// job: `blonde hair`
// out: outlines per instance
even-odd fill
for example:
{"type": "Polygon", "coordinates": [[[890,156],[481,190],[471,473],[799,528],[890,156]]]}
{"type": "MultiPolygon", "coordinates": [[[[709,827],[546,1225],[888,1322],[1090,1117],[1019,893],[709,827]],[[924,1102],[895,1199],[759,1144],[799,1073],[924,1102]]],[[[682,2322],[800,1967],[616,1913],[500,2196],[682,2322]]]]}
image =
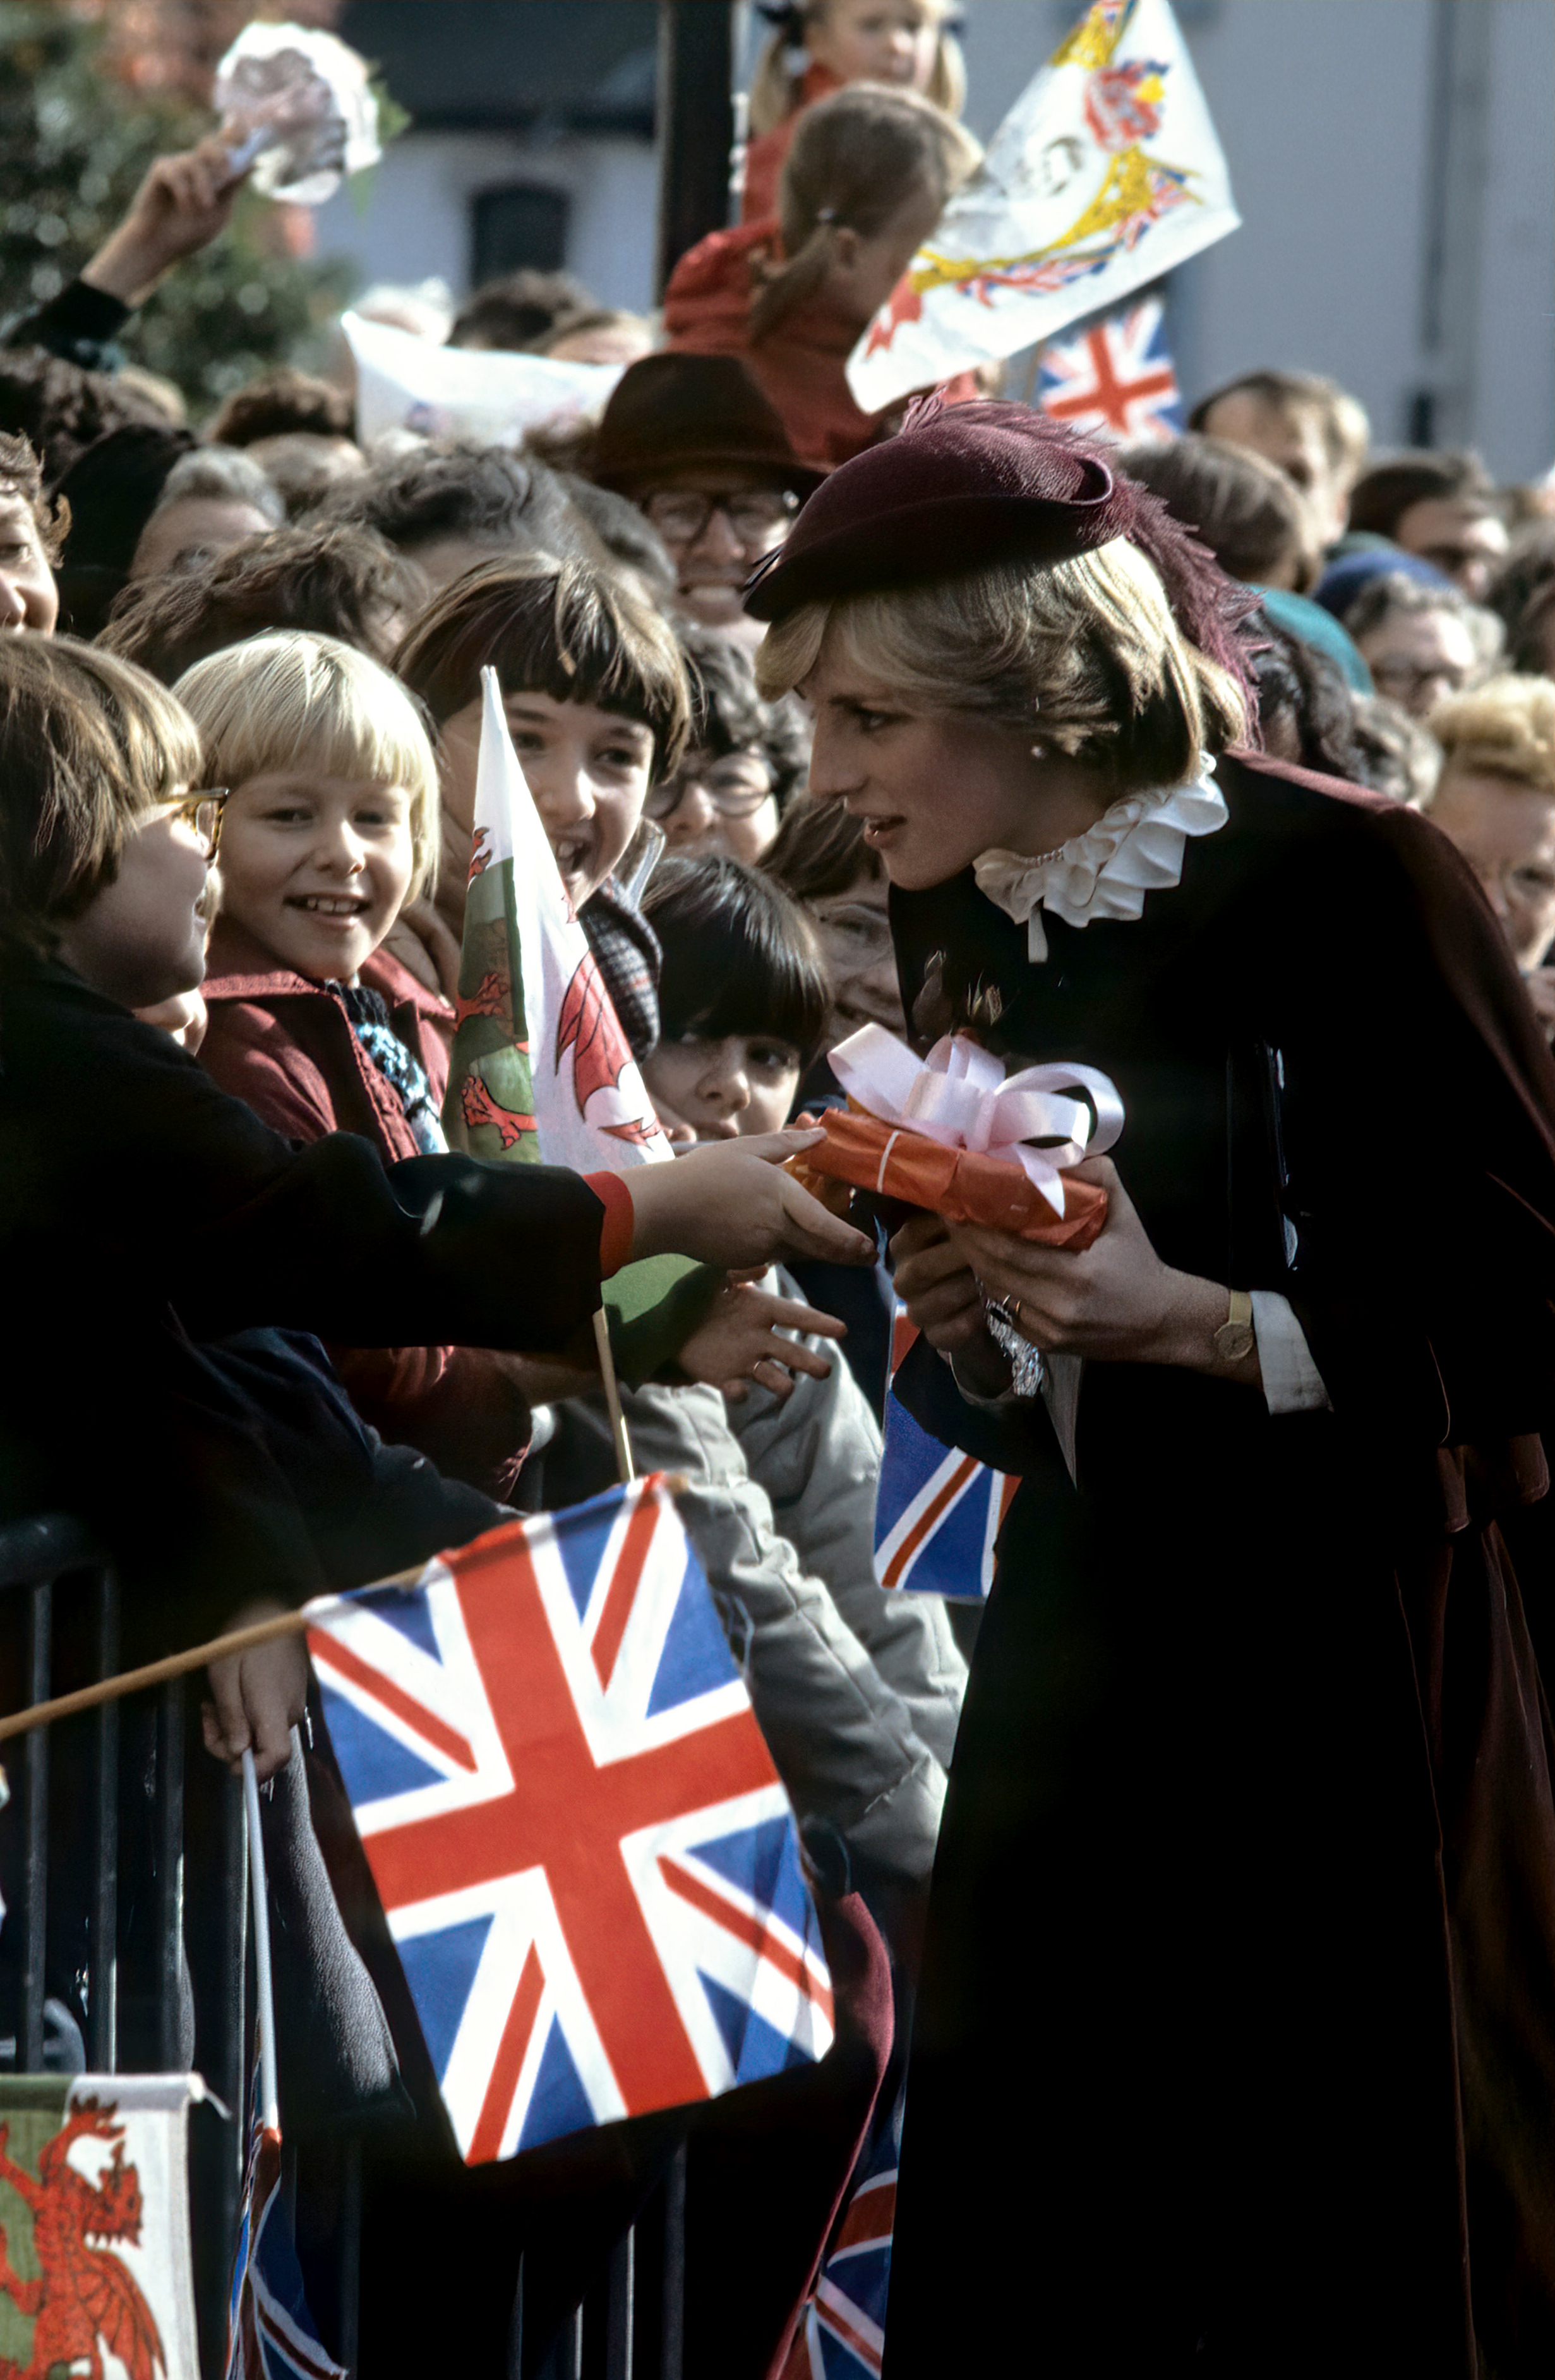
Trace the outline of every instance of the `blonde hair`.
{"type": "Polygon", "coordinates": [[[1432,711],[1425,724],[1443,750],[1443,771],[1454,763],[1465,769],[1511,779],[1545,796],[1555,796],[1555,680],[1542,676],[1506,674],[1489,679],[1472,690],[1447,699],[1432,711]]]}
{"type": "Polygon", "coordinates": [[[919,190],[934,196],[936,213],[982,160],[981,145],[942,109],[911,91],[860,81],[805,110],[783,168],[778,193],[778,215],[786,262],[753,296],[749,321],[753,343],[768,336],[787,313],[819,289],[831,265],[837,233],[846,229],[866,237],[877,237],[919,190]]]}
{"type": "Polygon", "coordinates": [[[207,767],[212,778],[237,786],[256,776],[291,771],[392,783],[408,792],[414,865],[407,902],[433,885],[439,847],[440,789],[436,761],[420,705],[401,683],[369,656],[332,638],[283,629],[261,635],[192,664],[174,688],[204,739],[207,767]]]}
{"type": "MultiPolygon", "coordinates": [[[[760,137],[771,131],[803,106],[803,68],[795,74],[788,63],[791,37],[780,28],[765,42],[753,75],[749,95],[749,124],[752,136],[760,137]]],[[[942,20],[949,14],[949,0],[927,0],[928,9],[941,19],[934,60],[925,97],[950,115],[958,116],[965,103],[967,86],[965,65],[959,44],[942,20]]],[[[802,12],[806,27],[825,16],[829,0],[812,0],[802,12]]]]}
{"type": "Polygon", "coordinates": [[[754,662],[758,687],[768,700],[803,684],[826,643],[840,663],[888,686],[914,709],[977,714],[1026,732],[1101,772],[1122,792],[1169,787],[1197,779],[1207,755],[1247,733],[1246,706],[1232,678],[1182,636],[1152,564],[1122,539],[1041,569],[1010,562],[918,587],[811,603],[768,629],[754,662]]]}

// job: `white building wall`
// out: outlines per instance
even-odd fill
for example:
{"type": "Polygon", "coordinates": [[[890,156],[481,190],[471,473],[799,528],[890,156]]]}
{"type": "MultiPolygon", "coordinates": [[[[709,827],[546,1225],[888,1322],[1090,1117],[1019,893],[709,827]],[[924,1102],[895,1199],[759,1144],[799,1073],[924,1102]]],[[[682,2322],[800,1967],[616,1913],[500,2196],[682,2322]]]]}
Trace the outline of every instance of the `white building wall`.
{"type": "Polygon", "coordinates": [[[471,202],[478,191],[529,181],[564,190],[573,200],[566,265],[606,304],[645,311],[652,303],[657,179],[656,152],[650,142],[621,136],[530,136],[411,130],[392,145],[373,176],[365,208],[344,190],[318,214],[318,253],[349,259],[363,283],[415,284],[433,275],[444,279],[457,298],[470,288],[471,202]]]}

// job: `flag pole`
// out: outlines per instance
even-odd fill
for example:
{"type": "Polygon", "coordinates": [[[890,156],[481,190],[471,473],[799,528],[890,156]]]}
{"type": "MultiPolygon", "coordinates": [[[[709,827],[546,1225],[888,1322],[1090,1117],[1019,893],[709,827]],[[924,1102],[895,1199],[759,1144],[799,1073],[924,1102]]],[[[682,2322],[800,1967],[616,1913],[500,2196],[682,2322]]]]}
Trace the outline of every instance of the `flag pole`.
{"type": "Polygon", "coordinates": [[[256,1961],[259,2077],[259,2119],[262,2127],[279,2131],[278,2082],[267,1879],[255,1765],[251,1748],[242,1753],[242,1771],[252,1898],[256,1961]]]}
{"type": "MultiPolygon", "coordinates": [[[[304,1634],[316,1623],[317,1603],[296,1609],[58,1696],[0,1717],[0,1742],[135,1693],[208,1667],[211,1663],[295,1634],[304,1634]]],[[[618,1462],[624,1463],[623,1484],[631,1484],[634,1475],[606,1340],[602,1353],[602,1371],[609,1363],[607,1398],[612,1402],[612,1428],[619,1428],[618,1462]]],[[[428,1565],[424,1561],[344,1593],[368,1593],[378,1588],[415,1586],[423,1579],[428,1565]]],[[[685,1474],[665,1474],[662,1485],[672,1499],[682,1497],[689,1484],[685,1474]]],[[[0,1808],[5,1807],[5,1787],[0,1783],[0,1808]]]]}
{"type": "Polygon", "coordinates": [[[624,1486],[633,1483],[636,1475],[620,1398],[619,1386],[609,1341],[607,1310],[601,1305],[595,1310],[593,1323],[606,1403],[610,1424],[620,1483],[624,1486]]]}

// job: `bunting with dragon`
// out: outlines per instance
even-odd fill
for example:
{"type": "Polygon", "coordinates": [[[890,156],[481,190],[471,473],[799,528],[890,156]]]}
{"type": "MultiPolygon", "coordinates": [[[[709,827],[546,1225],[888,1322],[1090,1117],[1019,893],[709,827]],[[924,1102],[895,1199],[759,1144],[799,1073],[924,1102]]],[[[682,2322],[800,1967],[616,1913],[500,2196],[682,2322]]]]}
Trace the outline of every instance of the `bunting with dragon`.
{"type": "Polygon", "coordinates": [[[1005,118],[977,173],[956,197],[849,362],[849,381],[858,403],[872,411],[980,363],[1003,359],[1150,283],[1238,225],[1227,168],[1184,41],[1167,0],[1094,0],[1005,118]]]}
{"type": "Polygon", "coordinates": [[[190,2267],[186,2139],[187,2107],[201,2087],[192,2076],[29,2076],[0,2079],[0,2380],[56,2380],[60,2374],[90,2374],[90,2380],[199,2380],[190,2267]]]}

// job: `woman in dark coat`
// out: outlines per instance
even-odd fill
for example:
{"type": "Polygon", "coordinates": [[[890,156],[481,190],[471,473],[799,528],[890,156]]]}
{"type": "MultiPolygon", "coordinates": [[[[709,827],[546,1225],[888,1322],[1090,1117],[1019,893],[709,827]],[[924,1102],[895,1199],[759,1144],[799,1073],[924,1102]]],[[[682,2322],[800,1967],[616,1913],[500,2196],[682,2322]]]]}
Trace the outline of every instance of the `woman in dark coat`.
{"type": "Polygon", "coordinates": [[[813,791],[847,803],[886,863],[906,1008],[921,1042],[964,1026],[1011,1064],[1074,1061],[1110,1075],[1125,1105],[1106,1228],[1083,1256],[914,1216],[894,1239],[898,1287],[923,1332],[897,1385],[934,1433],[1021,1476],[975,1659],[936,1870],[909,2090],[886,2364],[888,2380],[934,2372],[1475,2374],[1547,2371],[1555,2350],[1555,1843],[1549,1717],[1534,1645],[1548,1623],[1545,1431],[1555,1416],[1555,1070],[1481,897],[1446,842],[1413,813],[1247,750],[1232,589],[1105,457],[1014,406],[922,409],[901,437],[835,473],[749,598],[772,628],[757,665],[766,693],[799,685],[817,709],[813,791]]]}

